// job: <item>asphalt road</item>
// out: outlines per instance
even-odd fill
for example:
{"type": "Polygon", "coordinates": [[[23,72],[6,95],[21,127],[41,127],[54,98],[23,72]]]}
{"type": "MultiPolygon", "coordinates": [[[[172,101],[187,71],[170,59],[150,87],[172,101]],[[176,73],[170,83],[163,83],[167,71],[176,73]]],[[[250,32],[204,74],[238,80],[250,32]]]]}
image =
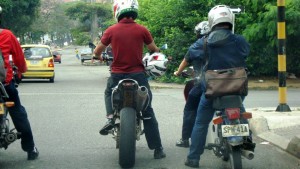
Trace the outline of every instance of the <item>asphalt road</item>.
{"type": "MultiPolygon", "coordinates": [[[[101,136],[98,132],[105,122],[104,91],[106,85],[106,81],[108,75],[108,66],[83,66],[75,57],[74,49],[62,51],[62,64],[56,64],[56,75],[54,83],[49,83],[48,80],[27,80],[20,84],[19,89],[21,100],[28,113],[35,139],[36,144],[40,152],[40,156],[38,160],[34,161],[26,161],[26,153],[21,150],[19,140],[10,145],[7,150],[0,149],[0,169],[113,169],[120,168],[118,164],[118,151],[115,147],[115,143],[111,136],[101,136]]],[[[175,147],[175,143],[180,137],[182,121],[182,112],[184,104],[184,100],[181,89],[156,89],[152,91],[154,96],[153,105],[159,124],[162,141],[167,157],[161,160],[153,160],[153,151],[149,150],[144,137],[137,142],[136,161],[135,169],[185,169],[184,162],[189,149],[175,147]]],[[[251,161],[243,159],[244,168],[249,169],[296,169],[300,167],[300,160],[290,155],[276,147],[263,141],[255,137],[255,141],[257,145],[255,158],[251,161]]],[[[246,104],[255,107],[277,107],[277,102],[276,91],[260,91],[248,96],[246,104]]],[[[200,164],[201,168],[214,169],[219,169],[230,168],[229,164],[215,157],[211,151],[206,151],[201,158],[200,164]]],[[[296,90],[293,94],[298,95],[300,91],[296,90]]]]}

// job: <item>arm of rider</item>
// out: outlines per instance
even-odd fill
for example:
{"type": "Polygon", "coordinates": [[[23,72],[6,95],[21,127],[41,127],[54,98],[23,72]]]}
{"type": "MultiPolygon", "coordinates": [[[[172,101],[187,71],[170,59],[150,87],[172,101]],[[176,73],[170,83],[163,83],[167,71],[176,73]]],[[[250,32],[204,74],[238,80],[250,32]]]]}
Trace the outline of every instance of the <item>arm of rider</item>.
{"type": "Polygon", "coordinates": [[[178,70],[174,72],[175,77],[176,76],[179,76],[188,64],[189,64],[185,58],[184,58],[180,64],[178,70]]]}
{"type": "Polygon", "coordinates": [[[12,59],[15,65],[18,69],[18,72],[21,73],[25,73],[27,71],[27,67],[24,55],[24,53],[21,47],[19,42],[16,37],[12,34],[11,43],[12,44],[11,49],[12,59]]]}
{"type": "Polygon", "coordinates": [[[99,58],[100,61],[103,61],[102,53],[106,48],[107,46],[103,44],[100,42],[99,43],[96,48],[95,47],[94,53],[97,58],[99,58]]]}
{"type": "Polygon", "coordinates": [[[154,41],[151,42],[151,43],[147,45],[147,48],[152,52],[159,52],[160,50],[156,45],[154,41]]]}

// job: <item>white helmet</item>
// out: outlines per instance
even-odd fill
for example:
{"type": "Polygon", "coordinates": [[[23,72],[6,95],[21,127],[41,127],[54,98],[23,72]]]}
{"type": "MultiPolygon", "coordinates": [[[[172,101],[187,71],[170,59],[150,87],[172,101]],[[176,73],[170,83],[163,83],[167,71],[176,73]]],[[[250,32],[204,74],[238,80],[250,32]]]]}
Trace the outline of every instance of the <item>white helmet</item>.
{"type": "Polygon", "coordinates": [[[114,3],[113,7],[114,15],[115,19],[118,21],[120,20],[122,15],[127,14],[131,16],[135,19],[137,18],[138,12],[138,1],[136,0],[115,0],[114,3]]]}
{"type": "Polygon", "coordinates": [[[208,16],[208,18],[209,26],[212,30],[214,26],[220,23],[231,23],[229,24],[233,25],[234,19],[234,15],[228,6],[224,5],[218,5],[214,7],[209,11],[208,16]]]}
{"type": "Polygon", "coordinates": [[[150,55],[148,53],[144,56],[143,61],[145,67],[146,73],[150,76],[157,77],[161,76],[166,73],[167,67],[166,68],[168,62],[169,62],[165,54],[156,52],[150,55]]]}
{"type": "Polygon", "coordinates": [[[200,35],[204,35],[209,33],[210,30],[209,23],[208,21],[203,21],[199,23],[195,26],[195,33],[200,35]]]}

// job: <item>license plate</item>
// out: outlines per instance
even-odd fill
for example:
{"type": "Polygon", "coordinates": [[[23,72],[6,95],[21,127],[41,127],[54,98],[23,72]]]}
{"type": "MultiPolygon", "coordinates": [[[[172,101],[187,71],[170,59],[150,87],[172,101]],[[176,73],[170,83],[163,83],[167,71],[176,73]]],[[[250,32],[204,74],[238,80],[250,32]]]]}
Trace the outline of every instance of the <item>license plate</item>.
{"type": "Polygon", "coordinates": [[[4,113],[4,104],[2,103],[0,103],[0,115],[3,115],[4,113]]]}
{"type": "Polygon", "coordinates": [[[29,62],[33,65],[38,64],[39,61],[31,61],[29,62]]]}
{"type": "Polygon", "coordinates": [[[235,125],[222,125],[222,135],[223,137],[238,136],[249,136],[249,125],[247,124],[239,124],[235,125]]]}

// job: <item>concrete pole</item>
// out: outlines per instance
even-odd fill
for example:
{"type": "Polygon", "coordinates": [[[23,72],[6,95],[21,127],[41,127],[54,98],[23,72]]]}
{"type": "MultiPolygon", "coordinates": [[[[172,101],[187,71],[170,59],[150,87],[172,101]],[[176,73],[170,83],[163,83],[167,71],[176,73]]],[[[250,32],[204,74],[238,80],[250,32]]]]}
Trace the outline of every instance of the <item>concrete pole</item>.
{"type": "Polygon", "coordinates": [[[276,110],[276,111],[281,112],[290,112],[291,110],[287,103],[286,95],[287,91],[286,82],[286,39],[285,10],[285,0],[277,0],[278,16],[277,30],[278,44],[278,66],[279,90],[279,104],[276,110]]]}

